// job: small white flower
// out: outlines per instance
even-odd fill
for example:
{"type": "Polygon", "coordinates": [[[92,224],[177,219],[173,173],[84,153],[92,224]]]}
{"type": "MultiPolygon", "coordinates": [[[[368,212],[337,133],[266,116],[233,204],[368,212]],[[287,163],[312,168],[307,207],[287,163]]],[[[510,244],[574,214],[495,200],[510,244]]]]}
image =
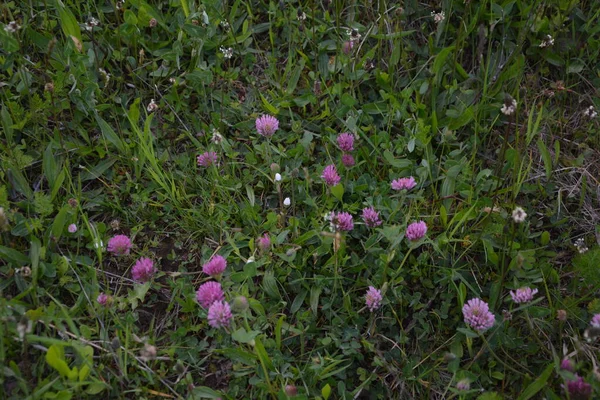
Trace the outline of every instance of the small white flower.
{"type": "Polygon", "coordinates": [[[527,214],[521,207],[517,207],[513,210],[512,214],[512,218],[515,223],[520,223],[524,222],[527,216],[527,214]]]}
{"type": "Polygon", "coordinates": [[[582,254],[588,251],[589,250],[587,246],[585,244],[585,240],[582,238],[578,238],[574,243],[574,245],[577,249],[580,254],[582,254]]]}
{"type": "Polygon", "coordinates": [[[151,99],[151,100],[147,107],[147,112],[153,112],[157,110],[158,110],[159,106],[156,104],[154,99],[151,99]]]}
{"type": "Polygon", "coordinates": [[[444,21],[445,19],[445,12],[443,11],[438,12],[440,13],[432,12],[431,11],[431,15],[433,18],[435,23],[438,24],[444,21]]]}
{"type": "Polygon", "coordinates": [[[546,35],[545,39],[540,43],[539,47],[541,48],[550,47],[554,45],[554,38],[550,35],[546,35]]]}
{"type": "Polygon", "coordinates": [[[254,262],[255,262],[255,260],[254,256],[251,256],[251,257],[247,259],[246,264],[248,264],[254,262]]]}
{"type": "Polygon", "coordinates": [[[291,205],[291,201],[289,197],[286,197],[284,200],[283,204],[287,207],[291,205]]]}
{"type": "Polygon", "coordinates": [[[11,21],[9,24],[5,25],[4,30],[9,33],[14,33],[22,27],[15,21],[11,21]]]}
{"type": "Polygon", "coordinates": [[[228,31],[230,28],[230,24],[226,21],[222,21],[220,22],[220,26],[221,26],[223,30],[228,31]]]}
{"type": "Polygon", "coordinates": [[[213,129],[212,133],[212,137],[211,139],[213,143],[218,144],[222,142],[223,140],[223,136],[221,135],[217,129],[213,129]]]}
{"type": "Polygon", "coordinates": [[[282,180],[282,176],[278,173],[276,173],[275,176],[275,178],[274,178],[276,182],[278,182],[282,180]]]}
{"type": "Polygon", "coordinates": [[[504,115],[509,116],[513,114],[516,110],[517,106],[517,103],[515,99],[511,97],[512,98],[507,98],[504,103],[500,110],[504,115]]]}
{"type": "Polygon", "coordinates": [[[298,9],[297,14],[297,18],[299,21],[303,21],[306,20],[306,14],[300,9],[298,9]]]}
{"type": "Polygon", "coordinates": [[[595,106],[590,106],[584,110],[583,115],[591,119],[593,119],[598,115],[594,107],[595,106]]]}
{"type": "Polygon", "coordinates": [[[221,53],[222,52],[225,59],[229,59],[232,58],[233,54],[233,50],[231,47],[227,48],[226,48],[222,46],[220,48],[221,53]]]}
{"type": "Polygon", "coordinates": [[[110,74],[106,72],[103,68],[99,68],[99,70],[98,70],[100,74],[104,80],[105,81],[105,85],[109,85],[108,84],[110,80],[110,74]]]}
{"type": "Polygon", "coordinates": [[[94,27],[96,27],[100,25],[100,24],[99,20],[93,17],[90,17],[86,23],[85,25],[85,29],[88,31],[92,31],[94,27]]]}

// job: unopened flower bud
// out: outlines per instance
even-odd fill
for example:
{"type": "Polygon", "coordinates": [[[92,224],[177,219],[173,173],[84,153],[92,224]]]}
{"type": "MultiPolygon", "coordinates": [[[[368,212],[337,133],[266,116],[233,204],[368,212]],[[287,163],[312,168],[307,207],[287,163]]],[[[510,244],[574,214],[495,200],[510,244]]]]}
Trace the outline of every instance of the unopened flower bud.
{"type": "Polygon", "coordinates": [[[242,312],[248,309],[249,306],[247,298],[244,296],[237,296],[233,301],[232,306],[233,310],[237,312],[242,312]]]}
{"type": "Polygon", "coordinates": [[[276,163],[272,163],[270,166],[271,171],[275,173],[281,172],[280,171],[280,166],[276,163]]]}
{"type": "Polygon", "coordinates": [[[286,395],[290,397],[294,397],[297,395],[298,391],[296,386],[294,385],[286,385],[285,387],[285,391],[286,395]]]}
{"type": "Polygon", "coordinates": [[[567,320],[567,314],[566,310],[560,309],[558,310],[557,311],[557,318],[558,320],[563,322],[567,320]]]}
{"type": "Polygon", "coordinates": [[[151,18],[149,22],[149,27],[152,28],[156,27],[157,25],[157,20],[155,18],[151,18]]]}

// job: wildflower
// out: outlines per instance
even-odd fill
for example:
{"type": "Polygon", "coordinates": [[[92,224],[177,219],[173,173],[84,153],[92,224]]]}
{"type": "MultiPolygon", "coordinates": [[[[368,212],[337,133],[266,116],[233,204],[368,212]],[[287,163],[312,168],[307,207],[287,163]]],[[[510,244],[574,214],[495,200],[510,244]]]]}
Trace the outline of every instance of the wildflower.
{"type": "Polygon", "coordinates": [[[296,386],[294,385],[286,385],[285,388],[285,392],[288,397],[293,397],[297,396],[298,391],[296,386]]]}
{"type": "Polygon", "coordinates": [[[365,207],[362,212],[362,216],[363,220],[367,226],[372,228],[378,226],[382,224],[382,222],[380,219],[379,213],[372,207],[365,207]]]}
{"type": "Polygon", "coordinates": [[[76,224],[70,224],[68,227],[68,232],[73,233],[77,232],[77,228],[76,224]]]}
{"type": "Polygon", "coordinates": [[[120,221],[117,219],[115,219],[110,222],[111,229],[112,228],[114,230],[119,230],[120,226],[120,221]]]}
{"type": "Polygon", "coordinates": [[[224,301],[224,295],[221,284],[217,282],[211,281],[203,284],[199,287],[196,293],[196,298],[200,305],[205,308],[209,308],[215,301],[224,301]]]}
{"type": "Polygon", "coordinates": [[[100,293],[97,297],[97,301],[100,305],[104,306],[107,304],[109,297],[109,296],[104,293],[100,293]]]}
{"type": "Polygon", "coordinates": [[[353,146],[354,142],[354,135],[351,133],[348,132],[338,135],[337,139],[337,143],[341,150],[345,152],[350,152],[354,150],[353,146]]]}
{"type": "Polygon", "coordinates": [[[600,328],[600,314],[595,314],[592,318],[590,322],[591,327],[600,328]]]}
{"type": "Polygon", "coordinates": [[[576,247],[579,254],[582,254],[589,250],[585,244],[585,240],[582,238],[578,238],[572,245],[576,247]]]}
{"type": "Polygon", "coordinates": [[[151,18],[149,21],[149,27],[152,28],[156,27],[158,23],[156,19],[155,18],[151,18]]]}
{"type": "Polygon", "coordinates": [[[550,35],[546,35],[544,39],[540,44],[539,47],[541,48],[550,47],[554,45],[554,38],[550,35]]]}
{"type": "Polygon", "coordinates": [[[355,161],[352,155],[347,153],[342,155],[342,161],[343,165],[347,168],[349,168],[355,165],[355,161]]]}
{"type": "Polygon", "coordinates": [[[573,373],[575,371],[575,367],[573,361],[566,357],[561,361],[560,368],[560,369],[568,371],[573,373]]]}
{"type": "Polygon", "coordinates": [[[259,134],[265,137],[271,137],[279,128],[279,123],[278,119],[272,116],[268,115],[262,115],[261,117],[257,118],[255,122],[256,128],[259,134]]]}
{"type": "Polygon", "coordinates": [[[266,252],[270,249],[271,245],[271,242],[270,237],[268,233],[265,233],[264,235],[257,240],[257,243],[259,248],[262,252],[266,252]]]}
{"type": "Polygon", "coordinates": [[[507,96],[500,110],[504,115],[509,116],[513,114],[516,110],[517,106],[517,103],[515,99],[508,95],[507,96]]]}
{"type": "Polygon", "coordinates": [[[303,21],[306,20],[306,14],[299,8],[297,11],[297,18],[299,21],[303,21]]]}
{"type": "Polygon", "coordinates": [[[215,301],[210,307],[208,311],[208,324],[214,328],[228,327],[232,318],[231,308],[230,308],[229,304],[223,301],[215,301]]]}
{"type": "Polygon", "coordinates": [[[11,22],[4,26],[4,30],[8,33],[14,33],[18,31],[21,27],[16,21],[11,21],[11,22]]]}
{"type": "Polygon", "coordinates": [[[568,394],[570,399],[575,400],[586,400],[591,398],[592,392],[592,386],[586,382],[584,380],[582,377],[576,375],[576,379],[574,380],[567,381],[567,386],[566,386],[568,394]]]}
{"type": "Polygon", "coordinates": [[[457,383],[456,388],[461,391],[466,391],[470,389],[470,382],[467,378],[461,380],[457,383]]]}
{"type": "Polygon", "coordinates": [[[223,136],[221,135],[217,129],[213,129],[212,134],[211,141],[216,144],[220,144],[223,140],[223,136]]]}
{"type": "Polygon", "coordinates": [[[411,241],[415,241],[420,239],[424,237],[427,231],[427,226],[425,222],[424,221],[421,221],[412,223],[407,227],[406,232],[406,237],[411,241]]]}
{"type": "Polygon", "coordinates": [[[284,206],[288,207],[289,206],[291,205],[291,201],[289,197],[286,197],[283,202],[284,206]]]}
{"type": "Polygon", "coordinates": [[[470,300],[464,305],[462,310],[464,317],[464,321],[474,329],[481,332],[488,330],[494,325],[495,319],[494,314],[490,312],[488,304],[479,298],[475,298],[470,300]]]}
{"type": "Polygon", "coordinates": [[[86,31],[92,31],[94,27],[96,27],[100,25],[100,21],[93,17],[90,17],[86,23],[84,27],[86,31]]]}
{"type": "Polygon", "coordinates": [[[232,307],[234,311],[241,312],[242,312],[248,309],[249,305],[247,298],[244,296],[237,296],[233,301],[232,307]]]}
{"type": "Polygon", "coordinates": [[[228,31],[230,28],[230,24],[228,23],[229,22],[224,20],[220,22],[220,24],[221,28],[225,31],[228,31]]]}
{"type": "Polygon", "coordinates": [[[337,230],[342,231],[349,231],[353,229],[353,219],[352,215],[346,212],[340,212],[333,215],[332,222],[337,230]]]}
{"type": "Polygon", "coordinates": [[[146,343],[142,349],[140,351],[140,359],[143,361],[147,362],[147,361],[155,359],[157,355],[157,350],[155,346],[146,343]]]}
{"type": "Polygon", "coordinates": [[[252,256],[248,258],[246,262],[246,264],[252,263],[255,262],[255,258],[256,257],[252,256]]]}
{"type": "Polygon", "coordinates": [[[520,223],[524,222],[527,216],[527,214],[521,207],[517,207],[513,210],[512,214],[512,218],[515,223],[520,223]]]}
{"type": "Polygon", "coordinates": [[[147,106],[147,112],[150,113],[155,111],[158,110],[159,106],[156,104],[154,99],[151,99],[150,103],[147,106]]]}
{"type": "Polygon", "coordinates": [[[99,68],[98,71],[104,81],[105,85],[109,85],[107,84],[111,81],[110,80],[111,75],[102,68],[99,68]]]}
{"type": "Polygon", "coordinates": [[[232,58],[233,54],[233,49],[230,47],[226,48],[222,46],[220,48],[221,53],[222,51],[223,56],[225,59],[229,59],[232,58]]]}
{"type": "Polygon", "coordinates": [[[32,320],[27,317],[28,316],[23,315],[19,321],[16,328],[18,335],[20,341],[23,341],[26,334],[28,334],[32,332],[33,325],[32,320]]]}
{"type": "Polygon", "coordinates": [[[70,198],[68,201],[69,206],[73,208],[76,208],[78,204],[78,203],[77,199],[73,198],[70,198]]]}
{"type": "Polygon", "coordinates": [[[593,119],[598,115],[593,105],[590,105],[589,107],[584,110],[583,115],[589,118],[589,119],[593,119]]]}
{"type": "Polygon", "coordinates": [[[347,55],[348,55],[351,53],[355,43],[354,41],[345,41],[342,46],[342,52],[347,55]]]}
{"type": "Polygon", "coordinates": [[[226,259],[220,255],[214,255],[208,262],[203,265],[202,269],[205,274],[212,276],[216,276],[222,274],[225,269],[226,269],[227,263],[226,259]]]}
{"type": "Polygon", "coordinates": [[[149,281],[152,277],[156,271],[152,260],[148,258],[143,257],[137,260],[132,270],[132,276],[134,280],[143,283],[149,281]]]}
{"type": "Polygon", "coordinates": [[[52,82],[47,82],[44,87],[44,89],[46,92],[53,93],[55,89],[54,83],[52,82]]]}
{"type": "Polygon", "coordinates": [[[432,12],[431,11],[431,15],[433,18],[435,23],[438,24],[444,21],[445,19],[445,12],[443,11],[438,12],[440,13],[432,12]]]}
{"type": "Polygon", "coordinates": [[[217,163],[218,157],[216,153],[217,152],[210,151],[202,154],[197,157],[197,164],[200,166],[204,167],[208,167],[217,163]]]}
{"type": "Polygon", "coordinates": [[[325,167],[321,176],[325,181],[325,183],[329,186],[334,186],[340,183],[341,179],[337,172],[335,165],[332,164],[325,167]]]}
{"type": "Polygon", "coordinates": [[[274,180],[277,182],[281,181],[282,179],[282,178],[281,174],[277,173],[276,172],[274,180]]]}
{"type": "Polygon", "coordinates": [[[415,179],[411,176],[410,177],[402,178],[397,179],[392,181],[391,186],[393,190],[398,190],[396,191],[405,190],[409,190],[415,187],[416,183],[415,179]]]}
{"type": "Polygon", "coordinates": [[[532,301],[534,295],[538,293],[538,289],[532,289],[528,287],[524,287],[520,288],[515,291],[510,291],[510,295],[511,295],[513,301],[518,304],[522,303],[526,303],[532,301]]]}
{"type": "Polygon", "coordinates": [[[563,322],[567,320],[567,314],[566,310],[560,309],[558,310],[557,311],[557,318],[558,320],[563,322]]]}
{"type": "Polygon", "coordinates": [[[366,304],[370,311],[372,312],[380,308],[381,307],[382,297],[381,290],[377,289],[373,286],[369,286],[369,288],[365,296],[365,298],[366,304]]]}
{"type": "Polygon", "coordinates": [[[122,235],[116,235],[109,240],[107,247],[107,251],[112,253],[116,255],[128,255],[132,246],[132,243],[128,236],[122,235]]]}

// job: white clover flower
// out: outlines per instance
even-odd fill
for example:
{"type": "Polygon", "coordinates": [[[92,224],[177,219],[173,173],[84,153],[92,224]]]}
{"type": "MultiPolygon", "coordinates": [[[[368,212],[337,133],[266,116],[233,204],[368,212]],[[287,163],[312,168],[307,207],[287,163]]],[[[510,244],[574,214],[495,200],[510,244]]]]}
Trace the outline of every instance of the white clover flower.
{"type": "Polygon", "coordinates": [[[521,207],[517,207],[513,210],[512,214],[512,218],[515,223],[520,223],[524,222],[527,216],[527,214],[521,207]]]}
{"type": "Polygon", "coordinates": [[[591,119],[593,119],[598,115],[593,105],[591,105],[583,111],[583,115],[591,119]]]}
{"type": "Polygon", "coordinates": [[[284,206],[288,207],[289,206],[291,205],[291,201],[289,197],[286,197],[283,202],[284,206]]]}
{"type": "Polygon", "coordinates": [[[99,68],[99,70],[98,70],[100,74],[104,80],[105,81],[105,85],[109,85],[108,84],[110,80],[111,75],[104,70],[103,68],[99,68]]]}
{"type": "Polygon", "coordinates": [[[307,17],[305,13],[300,9],[298,9],[297,14],[297,18],[299,21],[303,21],[306,20],[307,17]]]}
{"type": "Polygon", "coordinates": [[[223,30],[228,31],[230,28],[230,24],[226,21],[222,21],[220,22],[220,26],[221,26],[223,30]]]}
{"type": "Polygon", "coordinates": [[[513,98],[511,97],[506,99],[503,105],[500,110],[504,115],[509,116],[513,114],[516,110],[517,106],[517,101],[513,98]]]}
{"type": "Polygon", "coordinates": [[[154,99],[151,99],[151,100],[147,107],[147,112],[153,112],[157,110],[158,110],[159,106],[156,104],[154,99]]]}
{"type": "Polygon", "coordinates": [[[212,134],[212,139],[211,137],[212,142],[216,144],[220,144],[223,140],[223,136],[221,135],[217,129],[213,129],[212,134]]]}
{"type": "Polygon", "coordinates": [[[580,254],[582,254],[588,251],[589,250],[587,246],[585,244],[585,240],[582,238],[578,238],[574,243],[574,245],[577,249],[580,254]]]}
{"type": "Polygon", "coordinates": [[[281,174],[277,173],[276,173],[274,178],[276,182],[278,182],[282,180],[282,178],[281,174]]]}
{"type": "Polygon", "coordinates": [[[432,12],[431,11],[431,15],[433,18],[435,23],[438,24],[444,21],[445,19],[445,12],[443,11],[438,12],[440,13],[432,12]]]}
{"type": "Polygon", "coordinates": [[[225,59],[229,59],[232,58],[233,54],[233,50],[231,47],[227,48],[226,48],[222,46],[220,48],[221,53],[222,52],[225,59]]]}
{"type": "Polygon", "coordinates": [[[9,33],[14,33],[18,31],[21,27],[16,21],[11,21],[9,24],[5,25],[4,30],[9,33]]]}
{"type": "Polygon", "coordinates": [[[539,47],[541,48],[550,47],[554,45],[554,38],[550,35],[546,35],[544,40],[540,43],[539,47]]]}
{"type": "Polygon", "coordinates": [[[100,24],[99,20],[93,17],[90,17],[86,23],[84,27],[87,31],[92,31],[94,27],[96,27],[100,25],[100,24]]]}

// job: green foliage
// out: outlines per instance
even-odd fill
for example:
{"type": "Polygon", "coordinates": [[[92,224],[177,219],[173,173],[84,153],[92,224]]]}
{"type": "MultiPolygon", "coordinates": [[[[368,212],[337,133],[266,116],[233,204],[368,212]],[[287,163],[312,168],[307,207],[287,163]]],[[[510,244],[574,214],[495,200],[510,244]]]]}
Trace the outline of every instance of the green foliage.
{"type": "Polygon", "coordinates": [[[596,227],[598,122],[589,114],[598,107],[599,16],[593,4],[577,1],[542,2],[536,1],[356,2],[83,1],[55,0],[3,3],[0,36],[0,334],[0,381],[6,398],[163,398],[287,399],[297,390],[297,399],[388,398],[520,399],[565,397],[563,386],[572,377],[558,367],[567,354],[577,362],[577,372],[600,393],[594,373],[598,360],[590,319],[600,311],[597,297],[600,281],[596,227]],[[210,280],[201,268],[215,253],[227,258],[227,269],[218,279],[234,314],[227,328],[214,328],[196,298],[197,287],[210,280]],[[495,327],[479,333],[465,323],[461,308],[472,298],[483,298],[495,316],[495,327]],[[157,271],[148,282],[133,282],[131,271],[140,256],[152,259],[157,271]],[[270,139],[257,134],[254,120],[265,113],[279,118],[279,129],[270,139]],[[343,131],[354,134],[353,165],[344,164],[336,136],[343,131]],[[126,235],[135,243],[129,254],[118,256],[106,251],[114,235],[126,235]],[[424,238],[410,242],[405,231],[411,223],[423,220],[429,228],[424,238]],[[532,302],[515,303],[510,294],[522,286],[539,289],[532,302]],[[369,285],[381,290],[382,306],[371,312],[364,301],[369,285]],[[329,164],[335,164],[342,182],[329,188],[319,175],[329,164]],[[353,216],[353,229],[340,232],[330,212],[347,212],[353,216]],[[360,216],[367,206],[378,211],[383,224],[370,228],[360,216]],[[418,185],[409,191],[394,191],[390,182],[411,175],[418,185]],[[206,167],[197,164],[197,156],[214,151],[218,162],[206,167]],[[517,205],[529,215],[519,224],[511,215],[517,205]],[[265,248],[258,239],[267,233],[272,243],[265,248]],[[469,382],[469,390],[456,388],[459,381],[469,382]],[[585,239],[572,247],[573,236],[585,239]],[[515,112],[505,112],[515,99],[515,112]]]}

